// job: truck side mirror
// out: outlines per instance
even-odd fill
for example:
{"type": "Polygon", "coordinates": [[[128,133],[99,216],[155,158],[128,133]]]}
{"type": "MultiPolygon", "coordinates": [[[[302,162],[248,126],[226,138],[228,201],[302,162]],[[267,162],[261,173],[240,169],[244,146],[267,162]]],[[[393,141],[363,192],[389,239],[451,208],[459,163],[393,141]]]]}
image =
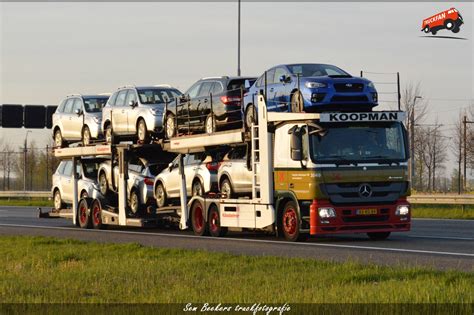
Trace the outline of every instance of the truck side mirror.
{"type": "Polygon", "coordinates": [[[303,151],[302,140],[301,129],[296,126],[295,126],[289,130],[289,134],[291,135],[290,142],[290,151],[291,159],[295,161],[301,161],[303,160],[303,156],[302,151],[303,151]]]}

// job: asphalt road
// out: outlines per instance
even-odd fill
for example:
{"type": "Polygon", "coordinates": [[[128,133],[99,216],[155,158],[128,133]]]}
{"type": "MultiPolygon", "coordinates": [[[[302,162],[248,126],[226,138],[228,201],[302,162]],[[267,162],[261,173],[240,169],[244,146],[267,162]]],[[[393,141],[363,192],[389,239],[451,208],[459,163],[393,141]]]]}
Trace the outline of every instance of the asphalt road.
{"type": "Polygon", "coordinates": [[[71,221],[64,219],[40,219],[35,207],[0,207],[0,235],[37,235],[79,239],[89,241],[125,243],[123,242],[136,242],[144,245],[165,248],[173,248],[196,249],[237,254],[302,257],[333,261],[352,261],[385,265],[420,266],[443,270],[452,269],[474,272],[474,220],[453,220],[419,219],[413,220],[411,232],[393,233],[388,240],[372,242],[363,234],[356,234],[313,238],[301,243],[290,243],[262,233],[231,232],[224,238],[198,237],[187,231],[159,228],[148,229],[138,228],[122,228],[116,227],[105,230],[84,230],[73,226],[71,221]]]}

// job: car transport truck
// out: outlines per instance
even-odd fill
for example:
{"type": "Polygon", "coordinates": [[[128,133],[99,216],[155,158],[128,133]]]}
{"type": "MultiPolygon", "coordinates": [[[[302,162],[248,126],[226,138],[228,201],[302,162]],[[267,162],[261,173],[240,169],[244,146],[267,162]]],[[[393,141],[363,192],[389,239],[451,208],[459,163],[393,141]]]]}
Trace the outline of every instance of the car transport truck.
{"type": "MultiPolygon", "coordinates": [[[[41,215],[73,218],[74,223],[84,228],[101,228],[105,225],[144,226],[155,224],[164,217],[174,217],[182,230],[190,228],[199,236],[210,235],[216,237],[225,235],[229,229],[264,230],[283,237],[289,241],[303,240],[309,236],[336,234],[365,233],[372,239],[386,239],[391,232],[410,231],[411,212],[407,197],[410,193],[407,167],[409,155],[406,131],[403,122],[406,113],[399,111],[377,111],[354,113],[301,113],[267,112],[264,95],[258,95],[258,123],[251,126],[249,131],[242,129],[222,131],[211,134],[202,134],[178,136],[154,144],[140,145],[109,144],[56,149],[53,154],[60,159],[71,159],[75,163],[82,158],[90,156],[116,156],[119,165],[118,188],[118,200],[116,204],[108,200],[85,198],[74,201],[72,209],[59,209],[41,215]],[[184,154],[207,151],[246,143],[249,151],[249,166],[253,173],[251,197],[233,199],[217,194],[187,197],[182,158],[184,154]],[[151,207],[140,217],[128,217],[126,191],[127,161],[131,156],[141,154],[162,156],[178,155],[181,181],[180,205],[175,207],[151,207]]],[[[77,177],[73,182],[77,191],[77,177]]]]}

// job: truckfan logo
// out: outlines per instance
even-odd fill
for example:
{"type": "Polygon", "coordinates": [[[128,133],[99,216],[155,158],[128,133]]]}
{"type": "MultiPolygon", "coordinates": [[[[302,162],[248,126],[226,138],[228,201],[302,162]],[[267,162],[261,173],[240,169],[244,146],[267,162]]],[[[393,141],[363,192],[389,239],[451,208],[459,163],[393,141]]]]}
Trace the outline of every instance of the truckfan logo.
{"type": "Polygon", "coordinates": [[[365,198],[367,198],[371,196],[372,194],[372,189],[370,185],[368,184],[361,184],[359,187],[358,192],[360,197],[365,198]]]}
{"type": "Polygon", "coordinates": [[[457,33],[460,31],[460,27],[464,22],[462,17],[458,10],[454,8],[451,8],[447,10],[436,14],[423,20],[421,30],[426,33],[432,33],[432,35],[436,35],[439,30],[446,29],[452,31],[453,33],[457,33]]]}

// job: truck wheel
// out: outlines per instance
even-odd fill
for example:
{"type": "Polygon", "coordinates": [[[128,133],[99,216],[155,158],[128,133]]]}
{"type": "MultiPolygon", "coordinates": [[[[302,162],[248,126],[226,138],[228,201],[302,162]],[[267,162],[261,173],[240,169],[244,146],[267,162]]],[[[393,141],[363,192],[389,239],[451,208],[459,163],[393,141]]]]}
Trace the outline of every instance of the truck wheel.
{"type": "Polygon", "coordinates": [[[458,33],[460,31],[460,27],[459,26],[457,26],[455,27],[451,30],[453,33],[458,33]]]}
{"type": "Polygon", "coordinates": [[[54,192],[53,198],[54,206],[55,210],[60,210],[64,207],[64,203],[63,203],[61,198],[61,194],[58,188],[54,192]]]}
{"type": "Polygon", "coordinates": [[[224,194],[224,198],[229,199],[233,198],[233,190],[229,179],[225,178],[222,182],[220,186],[220,191],[223,196],[224,194]]]}
{"type": "Polygon", "coordinates": [[[62,148],[64,144],[63,138],[61,133],[60,129],[57,129],[54,134],[54,143],[56,148],[62,148]]]}
{"type": "Polygon", "coordinates": [[[91,136],[90,130],[88,126],[85,126],[82,132],[82,142],[83,146],[86,146],[90,144],[91,136]]]}
{"type": "Polygon", "coordinates": [[[102,172],[99,176],[99,189],[101,194],[105,197],[109,192],[107,177],[106,177],[105,173],[102,172]]]}
{"type": "Polygon", "coordinates": [[[105,227],[103,223],[102,224],[101,209],[101,204],[99,200],[97,199],[96,199],[92,202],[91,209],[92,225],[94,229],[102,229],[105,227]]]}
{"type": "Polygon", "coordinates": [[[196,200],[193,204],[192,208],[191,209],[191,215],[192,227],[195,235],[200,236],[207,235],[208,233],[207,225],[204,219],[205,218],[204,213],[204,208],[202,204],[199,200],[196,200]]]}
{"type": "Polygon", "coordinates": [[[213,205],[209,211],[208,226],[209,231],[212,237],[220,237],[224,236],[227,232],[227,227],[221,227],[219,212],[217,206],[213,205]]]}
{"type": "Polygon", "coordinates": [[[300,233],[300,221],[296,205],[294,201],[288,201],[285,205],[281,213],[280,218],[280,229],[283,233],[286,240],[294,242],[295,241],[300,241],[305,239],[308,235],[300,233]]]}
{"type": "Polygon", "coordinates": [[[162,183],[158,183],[155,190],[155,197],[158,209],[159,208],[161,208],[165,206],[166,202],[166,192],[162,183]]]}
{"type": "Polygon", "coordinates": [[[145,121],[142,119],[140,119],[137,125],[137,135],[138,143],[142,144],[145,143],[145,144],[149,142],[149,136],[146,125],[145,121]]]}
{"type": "Polygon", "coordinates": [[[368,237],[372,240],[384,240],[388,238],[390,236],[391,232],[371,232],[367,233],[368,237]]]}
{"type": "Polygon", "coordinates": [[[304,106],[304,101],[302,95],[299,91],[297,91],[292,95],[291,100],[291,112],[298,113],[303,112],[304,106]]]}
{"type": "Polygon", "coordinates": [[[437,31],[435,30],[431,30],[432,35],[436,35],[437,31]]]}
{"type": "Polygon", "coordinates": [[[246,110],[245,113],[245,127],[247,131],[249,131],[252,124],[252,123],[255,124],[257,120],[256,110],[254,105],[253,104],[249,104],[251,105],[248,105],[246,110]]]}
{"type": "Polygon", "coordinates": [[[169,139],[175,136],[177,127],[175,124],[175,119],[174,115],[170,113],[170,114],[167,115],[165,121],[165,135],[166,139],[169,139]]]}
{"type": "Polygon", "coordinates": [[[451,20],[446,20],[444,24],[444,26],[447,28],[445,29],[451,30],[455,27],[455,23],[451,20]]]}
{"type": "Polygon", "coordinates": [[[84,198],[79,201],[78,206],[78,212],[77,214],[79,225],[82,228],[87,229],[91,228],[92,225],[90,211],[90,207],[92,202],[92,198],[84,198]]]}
{"type": "Polygon", "coordinates": [[[200,180],[199,179],[195,179],[192,186],[192,196],[200,196],[204,195],[204,188],[200,180]]]}
{"type": "Polygon", "coordinates": [[[426,33],[429,33],[430,31],[430,30],[429,26],[424,26],[426,27],[422,30],[426,33]]]}

